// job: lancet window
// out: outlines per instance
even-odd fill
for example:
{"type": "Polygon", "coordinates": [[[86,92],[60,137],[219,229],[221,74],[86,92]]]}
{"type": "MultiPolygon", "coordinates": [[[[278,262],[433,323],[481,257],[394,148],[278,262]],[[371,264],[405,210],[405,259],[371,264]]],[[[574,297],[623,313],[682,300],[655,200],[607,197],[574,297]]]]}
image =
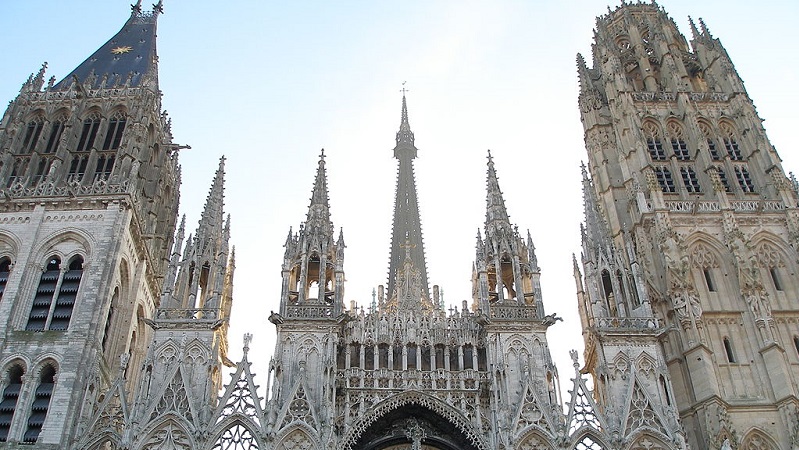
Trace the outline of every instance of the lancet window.
{"type": "Polygon", "coordinates": [[[651,159],[657,161],[663,161],[667,159],[663,145],[659,127],[655,123],[647,122],[643,126],[644,134],[646,138],[647,146],[651,159]]]}
{"type": "Polygon", "coordinates": [[[27,126],[20,153],[28,154],[33,152],[40,137],[43,127],[43,117],[39,116],[30,121],[27,126]]]}
{"type": "Polygon", "coordinates": [[[56,256],[50,258],[44,271],[41,276],[33,302],[26,327],[27,331],[36,331],[53,330],[64,331],[68,328],[83,272],[83,258],[79,255],[72,258],[66,270],[62,270],[60,257],[56,256]]]}
{"type": "Polygon", "coordinates": [[[690,193],[700,193],[701,191],[697,176],[693,168],[689,167],[680,167],[680,171],[682,179],[687,191],[690,193]]]}
{"type": "Polygon", "coordinates": [[[81,182],[85,175],[89,157],[88,155],[81,155],[77,154],[73,155],[71,160],[68,174],[67,179],[68,182],[81,182]]]}
{"type": "Polygon", "coordinates": [[[690,156],[688,148],[683,135],[683,129],[681,125],[675,121],[671,120],[668,124],[669,136],[670,134],[672,150],[674,154],[679,161],[686,161],[690,160],[690,156]]]}
{"type": "Polygon", "coordinates": [[[100,118],[96,115],[92,115],[84,120],[78,145],[75,151],[82,152],[90,151],[94,144],[100,123],[100,118]]]}
{"type": "Polygon", "coordinates": [[[48,174],[52,163],[52,159],[45,157],[41,157],[38,162],[35,172],[31,178],[30,183],[34,186],[38,184],[44,180],[46,175],[48,174]]]}
{"type": "Polygon", "coordinates": [[[47,415],[55,383],[56,369],[51,365],[46,365],[42,370],[39,378],[39,382],[34,393],[34,398],[27,424],[27,428],[23,437],[23,442],[32,443],[37,441],[47,415]]]}
{"type": "Polygon", "coordinates": [[[30,162],[30,157],[19,157],[14,159],[13,165],[11,169],[11,172],[6,183],[6,187],[10,187],[17,182],[22,182],[24,181],[28,166],[30,162]]]}
{"type": "Polygon", "coordinates": [[[702,132],[703,136],[707,143],[709,152],[712,160],[717,161],[721,159],[721,156],[717,146],[716,140],[711,126],[707,123],[701,120],[698,125],[701,132],[702,132]]]}
{"type": "Polygon", "coordinates": [[[665,167],[660,166],[653,168],[656,178],[661,188],[662,192],[667,193],[672,193],[676,192],[675,184],[671,173],[669,169],[665,167]]]}
{"type": "Polygon", "coordinates": [[[114,165],[115,161],[115,155],[111,154],[105,154],[98,157],[94,177],[95,181],[100,180],[104,181],[108,180],[113,170],[114,165]]]}
{"type": "Polygon", "coordinates": [[[736,359],[732,344],[729,337],[723,337],[723,344],[727,361],[729,363],[736,363],[736,359]]]}
{"type": "Polygon", "coordinates": [[[701,277],[704,281],[708,292],[717,292],[718,287],[716,284],[716,279],[715,274],[719,266],[717,260],[712,251],[703,244],[699,242],[693,249],[691,256],[691,262],[694,269],[701,272],[701,277]]]}
{"type": "Polygon", "coordinates": [[[18,399],[22,386],[22,380],[24,373],[23,367],[19,364],[14,364],[6,373],[7,378],[3,392],[2,401],[0,401],[0,442],[4,442],[7,440],[13,417],[17,407],[18,399]]]}
{"type": "Polygon", "coordinates": [[[720,180],[726,192],[730,193],[731,192],[731,188],[729,182],[729,180],[725,172],[722,167],[716,165],[716,169],[720,180]]]}
{"type": "Polygon", "coordinates": [[[124,130],[126,125],[126,117],[123,115],[118,113],[111,117],[102,149],[105,150],[114,150],[119,148],[124,130]]]}
{"type": "Polygon", "coordinates": [[[2,299],[10,273],[11,269],[11,259],[7,257],[2,257],[4,258],[0,258],[0,299],[2,299]]]}
{"type": "Polygon", "coordinates": [[[754,193],[755,189],[754,184],[748,171],[745,166],[736,166],[734,169],[739,185],[741,189],[744,193],[754,193]]]}
{"type": "Polygon", "coordinates": [[[43,153],[53,153],[57,151],[64,128],[64,124],[66,120],[64,117],[57,119],[51,123],[50,132],[46,146],[43,153]]]}

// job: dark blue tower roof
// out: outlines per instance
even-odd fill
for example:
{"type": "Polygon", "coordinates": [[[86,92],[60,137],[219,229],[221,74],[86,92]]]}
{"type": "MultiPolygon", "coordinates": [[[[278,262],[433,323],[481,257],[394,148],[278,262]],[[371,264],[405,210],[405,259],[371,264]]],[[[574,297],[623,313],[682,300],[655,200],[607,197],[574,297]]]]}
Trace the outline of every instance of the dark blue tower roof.
{"type": "Polygon", "coordinates": [[[156,32],[157,16],[162,12],[160,2],[151,13],[142,13],[139,7],[134,6],[132,14],[120,31],[69,74],[56,84],[55,90],[66,89],[71,86],[75,78],[83,84],[90,80],[89,87],[96,88],[102,85],[109,87],[124,85],[135,87],[143,85],[145,81],[153,87],[157,88],[157,71],[156,32]]]}

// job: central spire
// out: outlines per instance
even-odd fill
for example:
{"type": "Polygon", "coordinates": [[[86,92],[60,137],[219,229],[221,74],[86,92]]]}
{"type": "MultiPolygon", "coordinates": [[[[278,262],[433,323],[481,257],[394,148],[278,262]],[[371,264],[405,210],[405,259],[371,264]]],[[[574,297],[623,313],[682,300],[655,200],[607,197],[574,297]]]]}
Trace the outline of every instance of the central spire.
{"type": "Polygon", "coordinates": [[[403,91],[401,122],[396,138],[396,145],[394,149],[394,157],[399,160],[398,169],[390,260],[389,262],[388,295],[392,298],[397,297],[397,278],[405,268],[406,264],[411,263],[420,276],[421,294],[424,299],[419,299],[423,304],[429,301],[430,297],[417,195],[412,161],[416,156],[418,150],[414,144],[414,136],[409,125],[406,98],[403,91]]]}

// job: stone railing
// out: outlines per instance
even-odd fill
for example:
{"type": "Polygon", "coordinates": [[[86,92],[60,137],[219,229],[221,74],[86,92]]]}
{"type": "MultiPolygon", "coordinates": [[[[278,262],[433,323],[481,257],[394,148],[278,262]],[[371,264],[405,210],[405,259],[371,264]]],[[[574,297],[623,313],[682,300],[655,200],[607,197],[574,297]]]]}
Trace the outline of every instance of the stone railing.
{"type": "MultiPolygon", "coordinates": [[[[687,94],[690,100],[694,102],[725,102],[729,101],[729,94],[713,92],[688,92],[687,94]]],[[[632,95],[634,101],[675,101],[676,97],[674,93],[668,92],[634,92],[632,95]]]]}
{"type": "Polygon", "coordinates": [[[290,305],[286,306],[286,312],[285,317],[292,319],[333,319],[333,305],[309,304],[306,305],[290,305]]]}
{"type": "MultiPolygon", "coordinates": [[[[721,211],[721,206],[719,202],[707,201],[666,201],[665,204],[669,211],[680,213],[709,212],[717,212],[721,211]]],[[[733,209],[738,212],[752,212],[775,211],[781,211],[785,210],[785,206],[782,201],[774,200],[745,200],[741,201],[731,201],[730,203],[733,209]]]]}
{"type": "Polygon", "coordinates": [[[660,327],[657,319],[653,317],[594,317],[589,320],[589,327],[597,329],[607,330],[654,331],[660,327]]]}
{"type": "Polygon", "coordinates": [[[77,183],[61,184],[57,185],[51,182],[43,182],[31,187],[26,187],[20,183],[16,183],[5,189],[0,189],[0,200],[4,197],[9,198],[42,197],[65,197],[88,196],[115,194],[127,193],[129,184],[127,180],[120,183],[110,183],[104,180],[96,180],[94,183],[85,185],[77,183]]]}
{"type": "Polygon", "coordinates": [[[490,318],[496,320],[534,320],[538,319],[535,306],[531,306],[527,305],[523,306],[515,305],[508,305],[494,304],[490,306],[490,318]]]}
{"type": "Polygon", "coordinates": [[[459,371],[448,371],[443,369],[431,370],[420,370],[416,369],[398,370],[386,369],[366,370],[358,368],[350,368],[337,371],[337,378],[342,387],[353,389],[384,389],[388,390],[397,389],[401,390],[410,389],[429,389],[433,390],[442,389],[477,389],[481,381],[489,381],[490,372],[467,369],[459,371]]]}
{"type": "Polygon", "coordinates": [[[156,314],[156,321],[190,322],[195,321],[216,321],[219,317],[219,312],[217,309],[207,308],[192,308],[190,309],[159,309],[156,314]]]}

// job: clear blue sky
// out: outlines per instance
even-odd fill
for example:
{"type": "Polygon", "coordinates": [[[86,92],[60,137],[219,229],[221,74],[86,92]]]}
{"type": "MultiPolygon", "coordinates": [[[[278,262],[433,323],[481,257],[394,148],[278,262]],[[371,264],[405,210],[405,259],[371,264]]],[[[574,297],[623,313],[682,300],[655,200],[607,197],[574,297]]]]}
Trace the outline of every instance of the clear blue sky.
{"type": "MultiPolygon", "coordinates": [[[[242,332],[255,333],[251,354],[265,386],[266,364],[274,346],[274,328],[266,321],[270,310],[278,310],[282,245],[289,229],[304,220],[320,148],[326,149],[334,226],[343,227],[346,244],[347,299],[368,305],[372,288],[386,281],[395,173],[391,150],[400,118],[401,83],[407,80],[410,121],[419,151],[416,168],[430,280],[442,286],[446,302],[457,305],[470,298],[475,236],[485,217],[485,150],[492,150],[511,219],[523,231],[529,228],[539,253],[545,308],[567,319],[550,330],[550,345],[564,380],[572,375],[567,349],[582,348],[571,263],[572,253],[580,251],[578,227],[583,215],[579,165],[585,154],[577,105],[576,52],[581,52],[589,59],[595,16],[608,12],[606,1],[459,0],[359,1],[245,1],[167,0],[158,25],[161,86],[177,143],[193,146],[181,154],[184,181],[181,207],[193,231],[220,155],[227,155],[227,211],[232,214],[232,240],[237,252],[231,345],[234,359],[239,357],[242,332]]],[[[799,55],[799,1],[672,1],[660,2],[687,34],[687,16],[702,17],[728,50],[788,170],[799,170],[793,131],[797,123],[799,55]]],[[[50,74],[60,79],[118,31],[129,14],[131,0],[113,1],[7,0],[0,3],[0,41],[3,49],[0,70],[0,99],[12,100],[29,74],[47,60],[50,74]]]]}

